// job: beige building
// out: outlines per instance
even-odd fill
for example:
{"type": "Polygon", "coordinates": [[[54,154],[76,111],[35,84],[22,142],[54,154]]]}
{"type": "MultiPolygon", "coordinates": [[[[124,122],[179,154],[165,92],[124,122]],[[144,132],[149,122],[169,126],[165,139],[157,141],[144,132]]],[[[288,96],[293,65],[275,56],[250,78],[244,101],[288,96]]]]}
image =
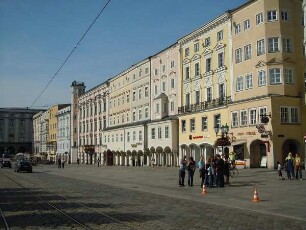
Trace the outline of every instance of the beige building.
{"type": "Polygon", "coordinates": [[[214,146],[216,138],[214,127],[220,127],[228,122],[227,110],[227,106],[231,99],[232,86],[231,81],[231,38],[230,34],[231,25],[229,12],[222,15],[182,38],[178,41],[181,46],[182,83],[181,90],[181,107],[179,107],[179,133],[180,159],[184,156],[192,156],[197,162],[202,155],[206,160],[209,156],[213,156],[217,150],[214,146]]]}
{"type": "Polygon", "coordinates": [[[151,156],[151,163],[162,166],[178,166],[178,142],[179,138],[178,127],[178,120],[177,116],[180,103],[181,83],[180,47],[178,43],[175,43],[151,57],[151,116],[151,120],[147,125],[147,150],[151,156]]]}
{"type": "Polygon", "coordinates": [[[304,69],[305,60],[303,54],[303,33],[301,4],[299,0],[288,1],[278,0],[258,0],[247,3],[232,11],[232,42],[233,56],[232,103],[228,106],[229,125],[236,140],[232,144],[233,150],[241,160],[245,160],[248,167],[255,167],[266,166],[270,168],[275,167],[277,161],[283,162],[288,152],[297,153],[304,152],[303,135],[306,125],[305,120],[304,85],[304,69]]]}

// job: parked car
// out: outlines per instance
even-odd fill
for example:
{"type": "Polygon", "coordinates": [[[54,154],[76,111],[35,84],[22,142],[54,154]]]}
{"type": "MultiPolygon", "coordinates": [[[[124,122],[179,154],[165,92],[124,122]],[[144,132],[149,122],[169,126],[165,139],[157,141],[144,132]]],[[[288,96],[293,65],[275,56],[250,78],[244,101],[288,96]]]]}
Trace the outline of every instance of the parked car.
{"type": "Polygon", "coordinates": [[[32,173],[32,166],[31,162],[27,160],[22,160],[24,161],[20,161],[16,162],[15,168],[15,172],[25,171],[31,173],[32,173]]]}
{"type": "Polygon", "coordinates": [[[12,167],[11,162],[11,161],[9,158],[8,160],[4,159],[5,160],[2,160],[1,164],[1,168],[6,167],[12,168],[10,167],[12,167]]]}

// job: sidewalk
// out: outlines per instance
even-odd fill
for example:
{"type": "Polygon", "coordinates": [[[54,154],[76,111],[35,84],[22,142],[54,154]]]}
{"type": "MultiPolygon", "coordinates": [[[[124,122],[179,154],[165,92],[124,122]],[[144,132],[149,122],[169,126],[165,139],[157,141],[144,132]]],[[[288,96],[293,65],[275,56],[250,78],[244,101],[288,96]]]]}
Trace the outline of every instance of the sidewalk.
{"type": "MultiPolygon", "coordinates": [[[[54,165],[41,165],[33,168],[35,171],[48,173],[67,177],[80,179],[122,188],[136,190],[172,197],[219,205],[247,210],[255,211],[268,214],[293,218],[299,220],[306,220],[306,180],[278,180],[277,170],[261,169],[240,169],[238,177],[234,178],[230,178],[230,185],[225,186],[225,188],[208,188],[206,196],[201,194],[202,188],[200,188],[200,180],[198,172],[195,173],[194,180],[195,187],[186,187],[182,188],[178,186],[178,168],[156,167],[155,168],[147,167],[103,166],[98,167],[93,165],[66,165],[65,169],[60,170],[54,165]],[[257,189],[260,200],[258,203],[252,201],[255,187],[257,189]]],[[[303,170],[303,177],[306,178],[306,174],[303,170]]]]}

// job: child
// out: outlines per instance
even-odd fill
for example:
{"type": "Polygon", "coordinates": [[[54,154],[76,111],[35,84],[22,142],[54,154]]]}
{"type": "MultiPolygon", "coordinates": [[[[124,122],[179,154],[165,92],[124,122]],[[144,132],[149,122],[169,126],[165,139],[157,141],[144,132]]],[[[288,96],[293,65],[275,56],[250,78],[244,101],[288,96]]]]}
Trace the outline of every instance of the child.
{"type": "Polygon", "coordinates": [[[277,162],[278,176],[279,179],[282,179],[282,166],[278,160],[277,162]]]}

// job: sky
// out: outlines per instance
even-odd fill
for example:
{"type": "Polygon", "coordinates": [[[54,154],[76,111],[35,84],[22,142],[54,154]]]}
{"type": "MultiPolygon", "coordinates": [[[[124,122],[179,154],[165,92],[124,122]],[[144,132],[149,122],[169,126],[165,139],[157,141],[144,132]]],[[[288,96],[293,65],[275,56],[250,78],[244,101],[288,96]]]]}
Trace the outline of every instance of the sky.
{"type": "Polygon", "coordinates": [[[53,105],[70,103],[70,83],[75,80],[84,82],[87,91],[142,60],[157,53],[175,42],[180,38],[219,16],[227,10],[235,8],[246,2],[246,0],[119,0],[111,0],[96,22],[58,74],[54,78],[55,74],[74,47],[108,1],[109,0],[0,0],[0,108],[7,107],[28,107],[42,109],[47,109],[53,105]],[[39,96],[48,83],[54,77],[48,87],[40,97],[39,96]]]}

